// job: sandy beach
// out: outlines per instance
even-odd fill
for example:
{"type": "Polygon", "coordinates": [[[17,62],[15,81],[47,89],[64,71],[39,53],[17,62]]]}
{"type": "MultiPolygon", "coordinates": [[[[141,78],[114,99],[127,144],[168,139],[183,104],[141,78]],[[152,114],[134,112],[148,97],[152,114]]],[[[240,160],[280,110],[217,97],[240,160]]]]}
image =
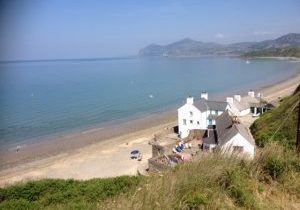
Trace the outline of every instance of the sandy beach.
{"type": "MultiPolygon", "coordinates": [[[[48,178],[63,178],[86,179],[101,177],[109,177],[123,175],[136,175],[138,168],[147,167],[147,161],[151,156],[151,147],[148,143],[153,137],[155,133],[163,131],[176,125],[177,113],[175,108],[167,112],[155,114],[141,119],[136,119],[118,125],[96,128],[78,133],[58,137],[54,140],[28,145],[18,151],[14,150],[2,151],[0,157],[0,186],[8,185],[16,182],[35,179],[48,178]],[[130,152],[134,149],[139,149],[143,155],[142,161],[130,160],[130,152]]],[[[255,89],[262,93],[264,99],[275,104],[281,98],[291,94],[300,83],[300,74],[293,77],[269,86],[255,89]]]]}

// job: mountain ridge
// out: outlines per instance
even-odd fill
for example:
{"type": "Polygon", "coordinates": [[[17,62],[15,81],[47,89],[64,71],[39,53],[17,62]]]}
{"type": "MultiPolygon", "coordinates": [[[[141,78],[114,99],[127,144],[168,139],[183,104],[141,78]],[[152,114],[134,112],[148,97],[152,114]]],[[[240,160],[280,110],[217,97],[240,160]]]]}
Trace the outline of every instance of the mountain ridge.
{"type": "Polygon", "coordinates": [[[194,40],[189,38],[185,38],[175,42],[165,45],[151,44],[141,49],[138,54],[140,56],[190,56],[213,55],[240,55],[254,51],[273,49],[294,48],[300,48],[300,33],[290,33],[274,39],[270,40],[266,40],[258,42],[240,42],[228,44],[221,44],[213,42],[203,42],[194,40]]]}

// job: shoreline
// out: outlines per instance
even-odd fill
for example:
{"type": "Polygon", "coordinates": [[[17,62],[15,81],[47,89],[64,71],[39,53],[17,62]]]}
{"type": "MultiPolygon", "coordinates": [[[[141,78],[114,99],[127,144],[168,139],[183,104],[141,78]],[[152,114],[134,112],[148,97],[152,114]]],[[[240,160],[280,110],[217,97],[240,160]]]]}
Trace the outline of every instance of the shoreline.
{"type": "Polygon", "coordinates": [[[241,57],[244,59],[254,60],[255,59],[269,59],[282,60],[286,60],[291,61],[300,62],[300,58],[299,57],[283,56],[251,56],[247,57],[247,56],[245,57],[241,57]]]}
{"type": "MultiPolygon", "coordinates": [[[[147,164],[147,160],[151,155],[151,147],[148,143],[155,133],[176,125],[177,121],[177,109],[172,109],[160,113],[156,113],[126,122],[119,124],[93,128],[83,131],[59,137],[53,140],[36,143],[22,148],[19,152],[13,151],[4,151],[0,156],[0,186],[24,180],[44,178],[64,178],[87,179],[97,177],[106,177],[122,175],[134,175],[139,167],[147,164]],[[129,159],[129,155],[130,151],[137,148],[143,152],[143,159],[140,163],[129,159]]],[[[300,75],[298,72],[296,75],[268,85],[261,87],[254,88],[255,91],[260,91],[264,96],[270,100],[278,100],[278,97],[283,97],[290,94],[293,90],[300,82],[300,75]]]]}
{"type": "Polygon", "coordinates": [[[0,171],[26,163],[47,158],[65,153],[71,153],[75,150],[95,144],[110,140],[128,134],[142,131],[165,124],[174,123],[177,119],[177,109],[172,109],[170,110],[139,117],[133,118],[126,122],[122,119],[116,123],[110,122],[99,127],[96,126],[88,129],[71,132],[64,134],[58,134],[51,137],[47,137],[42,141],[25,144],[24,143],[17,153],[16,149],[17,147],[10,146],[10,148],[6,150],[2,150],[0,156],[0,171]]]}

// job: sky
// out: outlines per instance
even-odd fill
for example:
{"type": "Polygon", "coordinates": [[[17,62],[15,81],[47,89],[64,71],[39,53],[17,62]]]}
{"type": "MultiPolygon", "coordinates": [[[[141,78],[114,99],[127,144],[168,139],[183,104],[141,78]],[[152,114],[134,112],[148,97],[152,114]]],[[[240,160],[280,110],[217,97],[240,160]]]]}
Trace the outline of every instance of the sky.
{"type": "Polygon", "coordinates": [[[0,1],[0,60],[70,59],[75,58],[87,58],[118,57],[136,55],[140,49],[152,43],[166,44],[186,38],[207,42],[229,43],[245,41],[258,41],[275,38],[291,32],[300,33],[300,0],[253,0],[249,1],[237,0],[127,0],[31,0],[24,1],[20,0],[0,1]]]}

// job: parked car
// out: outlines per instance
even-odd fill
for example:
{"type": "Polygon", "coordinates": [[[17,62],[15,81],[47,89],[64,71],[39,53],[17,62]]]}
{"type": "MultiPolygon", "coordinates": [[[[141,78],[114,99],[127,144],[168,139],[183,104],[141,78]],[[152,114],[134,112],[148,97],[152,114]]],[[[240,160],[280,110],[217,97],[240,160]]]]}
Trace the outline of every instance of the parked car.
{"type": "Polygon", "coordinates": [[[132,152],[131,150],[130,157],[132,159],[136,159],[141,160],[142,156],[139,150],[133,150],[132,152]]]}

